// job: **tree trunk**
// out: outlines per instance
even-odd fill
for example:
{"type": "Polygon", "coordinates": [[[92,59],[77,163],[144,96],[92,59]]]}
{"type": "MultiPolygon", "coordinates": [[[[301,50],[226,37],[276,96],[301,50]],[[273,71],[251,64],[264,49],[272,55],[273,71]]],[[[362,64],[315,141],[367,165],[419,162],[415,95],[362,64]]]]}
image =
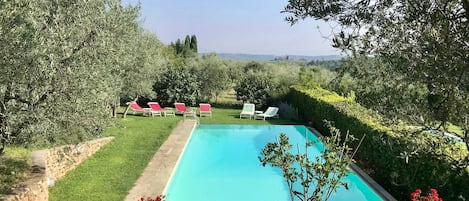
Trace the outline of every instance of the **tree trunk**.
{"type": "Polygon", "coordinates": [[[111,105],[113,106],[111,106],[112,108],[112,118],[116,118],[117,116],[117,109],[119,108],[120,104],[120,98],[117,98],[115,103],[111,105]]]}
{"type": "Polygon", "coordinates": [[[111,118],[116,118],[116,109],[114,104],[111,104],[111,118]]]}
{"type": "MultiPolygon", "coordinates": [[[[126,118],[126,116],[130,108],[130,104],[128,104],[125,111],[124,112],[122,118],[126,118]]],[[[134,102],[138,100],[138,96],[137,98],[136,98],[131,102],[134,102]]]]}
{"type": "MultiPolygon", "coordinates": [[[[463,141],[465,144],[468,151],[469,149],[469,127],[467,123],[467,119],[468,117],[466,116],[464,129],[463,141]]],[[[469,152],[466,152],[466,166],[469,165],[469,152]]]]}

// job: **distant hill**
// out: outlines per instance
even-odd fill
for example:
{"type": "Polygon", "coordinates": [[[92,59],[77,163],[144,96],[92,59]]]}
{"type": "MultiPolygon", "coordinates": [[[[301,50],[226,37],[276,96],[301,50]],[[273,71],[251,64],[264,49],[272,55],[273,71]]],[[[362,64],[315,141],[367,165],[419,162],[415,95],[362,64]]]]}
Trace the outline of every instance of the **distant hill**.
{"type": "MultiPolygon", "coordinates": [[[[263,61],[284,60],[288,57],[288,60],[301,60],[303,59],[307,61],[318,60],[338,60],[342,58],[342,56],[338,55],[315,56],[290,55],[279,56],[277,55],[267,55],[249,54],[245,54],[223,53],[217,53],[217,55],[221,58],[225,59],[240,60],[248,60],[263,61]]],[[[201,53],[202,55],[205,54],[209,54],[207,53],[201,53]]]]}

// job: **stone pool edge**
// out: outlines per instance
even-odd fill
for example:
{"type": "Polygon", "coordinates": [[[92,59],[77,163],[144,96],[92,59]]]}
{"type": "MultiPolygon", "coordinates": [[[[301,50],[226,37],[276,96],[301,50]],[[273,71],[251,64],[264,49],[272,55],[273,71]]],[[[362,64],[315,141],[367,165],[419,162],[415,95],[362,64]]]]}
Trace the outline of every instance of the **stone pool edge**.
{"type": "Polygon", "coordinates": [[[166,183],[164,190],[162,192],[163,195],[166,195],[168,188],[173,178],[177,168],[182,158],[188,144],[192,136],[194,130],[199,124],[196,122],[193,126],[184,144],[184,146],[179,154],[178,158],[176,162],[176,163],[172,169],[170,176],[166,183]]]}
{"type": "Polygon", "coordinates": [[[124,200],[127,201],[133,201],[140,200],[140,196],[155,198],[157,195],[165,193],[167,184],[168,184],[183,152],[195,127],[197,122],[193,120],[186,119],[179,122],[167,139],[160,147],[146,167],[141,176],[137,180],[132,188],[124,200]]]}

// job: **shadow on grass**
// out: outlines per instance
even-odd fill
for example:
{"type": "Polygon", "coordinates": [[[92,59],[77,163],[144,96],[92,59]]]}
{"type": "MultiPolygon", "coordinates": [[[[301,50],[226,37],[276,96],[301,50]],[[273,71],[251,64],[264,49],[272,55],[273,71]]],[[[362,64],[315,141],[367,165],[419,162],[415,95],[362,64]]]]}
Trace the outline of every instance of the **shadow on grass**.
{"type": "Polygon", "coordinates": [[[26,177],[27,173],[29,170],[29,166],[26,160],[27,159],[10,157],[0,156],[0,194],[7,194],[11,193],[11,188],[26,177]]]}
{"type": "MultiPolygon", "coordinates": [[[[279,125],[304,125],[300,122],[297,122],[289,120],[283,119],[267,119],[269,120],[264,120],[268,122],[270,123],[268,124],[279,125]]],[[[259,120],[262,121],[263,121],[263,120],[259,120]]]]}

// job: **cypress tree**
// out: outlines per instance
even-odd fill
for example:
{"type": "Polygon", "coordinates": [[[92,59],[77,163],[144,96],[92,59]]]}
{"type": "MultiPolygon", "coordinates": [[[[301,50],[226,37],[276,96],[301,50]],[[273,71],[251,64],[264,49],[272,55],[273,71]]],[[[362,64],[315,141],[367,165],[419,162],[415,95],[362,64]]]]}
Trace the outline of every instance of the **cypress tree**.
{"type": "Polygon", "coordinates": [[[193,52],[197,53],[198,51],[197,43],[197,39],[195,35],[192,35],[190,41],[190,48],[193,52]]]}
{"type": "Polygon", "coordinates": [[[191,41],[190,40],[190,36],[188,35],[186,35],[184,44],[182,52],[183,56],[186,57],[190,55],[191,53],[190,45],[191,41]]]}
{"type": "Polygon", "coordinates": [[[186,46],[189,47],[190,47],[191,40],[189,35],[186,35],[184,44],[185,48],[186,46]]]}

